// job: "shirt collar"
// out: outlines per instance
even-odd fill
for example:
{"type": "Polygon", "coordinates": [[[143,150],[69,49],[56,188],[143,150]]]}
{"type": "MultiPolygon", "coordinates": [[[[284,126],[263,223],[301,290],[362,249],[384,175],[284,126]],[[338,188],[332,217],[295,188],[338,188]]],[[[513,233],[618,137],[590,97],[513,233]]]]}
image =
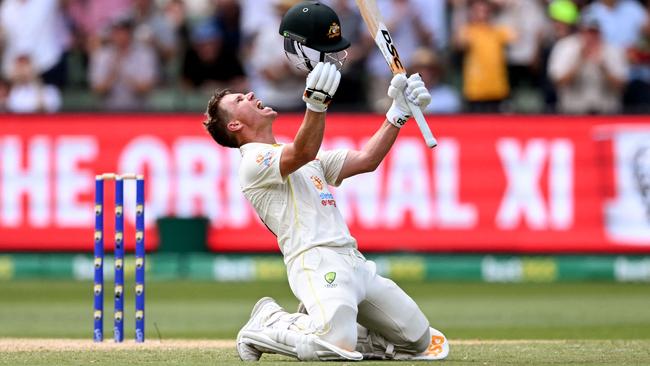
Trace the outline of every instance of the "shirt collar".
{"type": "Polygon", "coordinates": [[[243,154],[249,151],[256,150],[265,147],[275,147],[282,146],[282,144],[271,144],[256,142],[251,142],[243,145],[239,147],[241,155],[243,156],[243,154]]]}

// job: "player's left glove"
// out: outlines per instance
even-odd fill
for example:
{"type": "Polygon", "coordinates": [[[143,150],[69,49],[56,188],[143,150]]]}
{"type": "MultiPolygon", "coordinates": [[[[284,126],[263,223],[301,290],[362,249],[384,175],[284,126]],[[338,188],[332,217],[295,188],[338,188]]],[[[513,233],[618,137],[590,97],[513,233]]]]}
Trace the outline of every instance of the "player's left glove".
{"type": "Polygon", "coordinates": [[[400,128],[406,123],[411,116],[411,112],[407,100],[418,106],[423,110],[431,101],[431,96],[426,87],[419,74],[411,74],[408,80],[404,74],[397,74],[392,78],[387,95],[394,100],[386,115],[387,121],[399,128],[400,128]]]}

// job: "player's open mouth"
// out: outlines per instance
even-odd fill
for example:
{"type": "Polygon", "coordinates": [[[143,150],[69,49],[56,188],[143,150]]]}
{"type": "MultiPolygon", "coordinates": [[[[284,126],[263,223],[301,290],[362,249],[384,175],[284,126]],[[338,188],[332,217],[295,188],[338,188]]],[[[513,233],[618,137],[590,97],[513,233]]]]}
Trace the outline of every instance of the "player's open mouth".
{"type": "Polygon", "coordinates": [[[256,104],[257,108],[261,110],[264,110],[265,108],[264,104],[262,103],[263,102],[258,100],[256,104]]]}

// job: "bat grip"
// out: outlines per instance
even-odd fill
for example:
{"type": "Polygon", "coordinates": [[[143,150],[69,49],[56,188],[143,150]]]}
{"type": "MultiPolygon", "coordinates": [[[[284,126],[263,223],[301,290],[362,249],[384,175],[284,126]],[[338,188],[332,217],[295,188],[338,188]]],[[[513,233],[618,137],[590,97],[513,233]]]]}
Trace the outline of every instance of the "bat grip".
{"type": "Polygon", "coordinates": [[[426,145],[430,148],[437,146],[437,140],[433,135],[421,110],[419,107],[407,99],[407,102],[414,118],[425,140],[426,145]]]}

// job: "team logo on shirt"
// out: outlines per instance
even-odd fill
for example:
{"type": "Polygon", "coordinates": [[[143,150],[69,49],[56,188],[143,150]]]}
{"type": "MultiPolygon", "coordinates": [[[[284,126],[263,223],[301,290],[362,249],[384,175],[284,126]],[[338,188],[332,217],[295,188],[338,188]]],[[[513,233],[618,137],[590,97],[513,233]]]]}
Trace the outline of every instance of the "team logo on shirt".
{"type": "Polygon", "coordinates": [[[320,191],[323,189],[323,185],[322,181],[319,177],[315,176],[311,176],[310,178],[316,188],[320,191]]]}
{"type": "Polygon", "coordinates": [[[258,153],[256,157],[256,163],[263,166],[267,168],[271,165],[271,161],[274,155],[273,151],[267,151],[266,153],[262,154],[263,153],[258,153]]]}
{"type": "Polygon", "coordinates": [[[324,275],[324,278],[327,283],[325,286],[325,287],[332,288],[338,286],[332,282],[334,282],[335,281],[336,277],[336,272],[329,272],[324,275]]]}

